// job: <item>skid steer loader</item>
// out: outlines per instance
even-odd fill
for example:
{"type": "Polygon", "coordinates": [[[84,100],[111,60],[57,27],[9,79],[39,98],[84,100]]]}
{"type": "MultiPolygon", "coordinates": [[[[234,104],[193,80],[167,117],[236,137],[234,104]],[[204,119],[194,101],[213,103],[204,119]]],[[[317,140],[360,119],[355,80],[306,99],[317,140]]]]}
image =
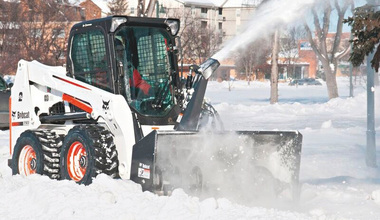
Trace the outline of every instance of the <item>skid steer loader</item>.
{"type": "Polygon", "coordinates": [[[290,187],[295,194],[298,184],[302,135],[296,131],[230,131],[206,129],[199,129],[209,120],[216,120],[216,113],[213,108],[203,102],[208,79],[219,66],[219,62],[211,58],[199,66],[192,65],[186,79],[180,77],[178,63],[180,51],[177,34],[180,27],[179,20],[120,16],[112,16],[105,18],[81,22],[73,26],[69,36],[66,68],[46,66],[36,61],[29,62],[22,60],[18,63],[18,68],[10,100],[10,151],[11,157],[8,162],[13,174],[30,175],[35,173],[49,176],[54,179],[69,179],[81,184],[90,184],[93,178],[102,173],[118,178],[130,179],[141,185],[143,190],[164,194],[169,194],[174,188],[181,187],[188,191],[200,194],[207,193],[230,192],[235,195],[235,189],[243,187],[251,192],[267,189],[272,192],[280,191],[282,186],[290,187]]]}

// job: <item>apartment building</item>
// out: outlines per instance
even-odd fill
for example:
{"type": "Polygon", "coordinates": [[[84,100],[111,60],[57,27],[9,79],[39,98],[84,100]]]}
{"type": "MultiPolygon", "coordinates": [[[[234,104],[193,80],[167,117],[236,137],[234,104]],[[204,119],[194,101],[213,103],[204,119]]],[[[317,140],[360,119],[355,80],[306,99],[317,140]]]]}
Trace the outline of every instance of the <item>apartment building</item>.
{"type": "MultiPolygon", "coordinates": [[[[184,28],[188,22],[196,21],[199,28],[206,29],[206,28],[217,35],[217,42],[220,46],[226,41],[243,31],[244,24],[249,21],[251,15],[262,1],[263,0],[160,0],[154,1],[145,0],[144,8],[140,11],[146,12],[146,16],[159,17],[178,17],[181,21],[181,27],[184,28]]],[[[78,4],[85,10],[86,20],[106,16],[109,12],[106,0],[84,0],[78,4]]],[[[225,79],[229,79],[230,75],[236,75],[234,69],[235,69],[234,62],[230,60],[223,63],[217,74],[219,78],[225,79]]],[[[124,14],[131,16],[138,16],[138,9],[140,0],[128,0],[128,11],[124,14]]]]}

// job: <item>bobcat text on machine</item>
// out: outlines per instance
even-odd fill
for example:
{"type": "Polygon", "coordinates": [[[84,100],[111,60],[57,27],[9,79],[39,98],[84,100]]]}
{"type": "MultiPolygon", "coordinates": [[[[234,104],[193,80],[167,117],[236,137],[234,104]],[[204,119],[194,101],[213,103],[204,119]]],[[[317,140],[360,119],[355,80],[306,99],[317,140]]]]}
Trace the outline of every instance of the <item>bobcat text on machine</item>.
{"type": "Polygon", "coordinates": [[[180,24],[178,19],[167,19],[118,16],[81,22],[73,26],[69,35],[66,70],[62,67],[51,67],[41,64],[36,61],[28,62],[23,60],[19,62],[10,101],[10,155],[9,164],[13,174],[29,175],[35,173],[49,176],[54,179],[69,179],[81,184],[90,184],[93,178],[102,173],[118,178],[130,179],[141,185],[143,190],[166,194],[176,187],[197,192],[211,192],[221,183],[231,183],[227,186],[223,186],[226,191],[246,185],[245,191],[258,185],[276,190],[285,185],[289,186],[295,193],[298,185],[302,135],[296,131],[228,131],[212,129],[199,129],[209,120],[216,120],[217,114],[212,107],[203,101],[208,78],[219,67],[219,62],[211,58],[199,66],[191,65],[190,72],[185,80],[180,77],[178,63],[180,48],[176,43],[180,24]],[[256,184],[264,178],[274,184],[256,184]]]}

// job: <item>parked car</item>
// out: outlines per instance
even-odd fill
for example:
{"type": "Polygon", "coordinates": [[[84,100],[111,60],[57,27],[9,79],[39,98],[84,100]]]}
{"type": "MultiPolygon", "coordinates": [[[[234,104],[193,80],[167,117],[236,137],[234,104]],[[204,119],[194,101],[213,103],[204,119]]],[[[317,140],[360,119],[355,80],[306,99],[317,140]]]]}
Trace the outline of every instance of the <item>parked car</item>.
{"type": "Polygon", "coordinates": [[[11,93],[10,86],[8,86],[4,79],[0,75],[0,129],[5,129],[9,128],[9,98],[11,93]]]}
{"type": "Polygon", "coordinates": [[[296,79],[292,80],[289,84],[290,86],[299,85],[323,85],[319,81],[313,78],[304,78],[302,79],[296,79]]]}

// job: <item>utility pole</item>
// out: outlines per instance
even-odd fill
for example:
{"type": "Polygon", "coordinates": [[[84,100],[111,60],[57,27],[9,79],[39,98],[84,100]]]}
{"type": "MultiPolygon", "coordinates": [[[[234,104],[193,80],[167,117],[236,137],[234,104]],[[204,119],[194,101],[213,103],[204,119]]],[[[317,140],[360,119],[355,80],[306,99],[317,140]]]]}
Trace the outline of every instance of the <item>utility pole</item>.
{"type": "MultiPolygon", "coordinates": [[[[351,62],[350,61],[349,69],[350,77],[350,81],[349,79],[350,83],[349,96],[350,97],[352,97],[350,98],[354,97],[353,90],[354,92],[353,85],[353,66],[351,62]]],[[[354,39],[353,38],[352,34],[351,33],[350,40],[354,39]]],[[[351,43],[351,52],[353,49],[353,47],[351,43]]]]}
{"type": "Polygon", "coordinates": [[[371,66],[371,61],[375,53],[371,53],[367,58],[367,133],[366,162],[367,166],[371,167],[375,167],[377,166],[376,159],[376,142],[375,121],[375,100],[374,77],[374,70],[371,66]]]}
{"type": "MultiPolygon", "coordinates": [[[[366,163],[368,167],[377,167],[376,154],[376,143],[375,120],[375,94],[374,77],[375,73],[373,68],[371,66],[371,61],[374,56],[374,52],[367,56],[367,130],[366,134],[367,139],[366,154],[366,163]]],[[[379,4],[379,0],[367,0],[368,4],[374,6],[379,4]]]]}
{"type": "Polygon", "coordinates": [[[350,76],[350,86],[349,93],[349,97],[352,97],[350,98],[354,97],[353,90],[354,92],[353,85],[353,67],[351,63],[350,64],[349,68],[350,76]]]}

